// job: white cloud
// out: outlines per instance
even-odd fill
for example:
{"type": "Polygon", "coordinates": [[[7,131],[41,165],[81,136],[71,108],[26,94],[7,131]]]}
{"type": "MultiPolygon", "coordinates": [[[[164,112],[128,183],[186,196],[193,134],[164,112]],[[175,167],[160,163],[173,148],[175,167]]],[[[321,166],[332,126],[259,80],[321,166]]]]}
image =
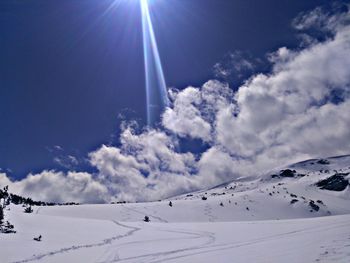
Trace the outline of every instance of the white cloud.
{"type": "Polygon", "coordinates": [[[240,79],[244,76],[248,74],[252,74],[256,68],[256,64],[260,62],[259,60],[253,58],[249,52],[245,52],[237,50],[228,54],[227,54],[221,62],[215,64],[213,68],[215,76],[220,79],[227,81],[229,79],[240,79]]]}
{"type": "Polygon", "coordinates": [[[338,2],[333,2],[328,9],[321,7],[316,8],[310,12],[305,12],[301,13],[292,21],[292,25],[299,33],[298,35],[301,40],[301,46],[307,46],[312,45],[318,42],[322,39],[328,38],[333,36],[340,30],[345,26],[349,25],[349,4],[338,2]]]}
{"type": "Polygon", "coordinates": [[[216,147],[212,147],[204,153],[198,163],[198,179],[202,187],[208,187],[217,185],[237,178],[239,174],[235,170],[235,164],[236,164],[229,154],[228,154],[216,147]]]}
{"type": "Polygon", "coordinates": [[[79,164],[79,162],[77,158],[71,155],[60,155],[62,156],[58,156],[54,157],[53,161],[57,164],[63,167],[68,169],[72,169],[79,164]]]}
{"type": "Polygon", "coordinates": [[[109,197],[106,187],[93,178],[91,174],[79,172],[69,172],[65,174],[61,172],[49,171],[43,171],[42,173],[33,175],[31,174],[21,181],[11,182],[5,174],[0,174],[0,184],[5,186],[6,185],[10,185],[10,191],[25,196],[29,196],[36,200],[58,202],[62,203],[67,201],[101,203],[106,201],[109,197]]]}
{"type": "Polygon", "coordinates": [[[348,4],[337,2],[339,3],[334,3],[330,9],[326,9],[322,7],[318,7],[310,12],[305,12],[301,13],[292,21],[292,25],[296,30],[304,31],[312,29],[321,31],[326,32],[331,32],[335,33],[340,30],[345,26],[348,26],[350,21],[349,18],[349,9],[350,5],[348,4]]]}
{"type": "Polygon", "coordinates": [[[338,30],[334,38],[322,43],[316,44],[299,52],[289,52],[285,48],[276,52],[275,65],[272,73],[267,75],[260,74],[254,77],[238,90],[235,96],[237,104],[223,109],[219,112],[216,124],[217,140],[228,151],[237,156],[254,159],[256,167],[268,167],[272,165],[278,165],[296,157],[340,154],[349,152],[349,144],[350,134],[346,128],[349,124],[350,118],[349,96],[350,84],[350,26],[338,30]],[[335,103],[330,100],[333,92],[341,92],[343,102],[335,103]],[[239,111],[238,117],[233,117],[233,111],[239,111]],[[266,162],[265,166],[262,162],[266,162]]]}
{"type": "Polygon", "coordinates": [[[208,142],[212,141],[212,127],[211,123],[215,120],[215,116],[218,110],[230,103],[232,99],[232,92],[227,85],[217,81],[211,80],[204,84],[201,89],[192,87],[189,87],[181,91],[172,91],[173,107],[167,109],[163,115],[162,122],[164,127],[182,137],[201,138],[204,142],[208,142]]]}
{"type": "Polygon", "coordinates": [[[96,151],[90,154],[91,162],[99,171],[99,178],[109,189],[113,196],[117,196],[119,199],[129,201],[154,200],[166,197],[170,194],[175,194],[179,192],[185,192],[195,188],[191,173],[196,164],[194,156],[190,153],[181,154],[176,152],[171,136],[169,136],[162,131],[153,130],[149,130],[139,134],[135,134],[131,128],[127,128],[121,135],[122,146],[118,148],[110,146],[103,146],[96,151]]]}
{"type": "Polygon", "coordinates": [[[173,95],[175,99],[173,108],[167,108],[164,113],[162,119],[163,125],[168,129],[174,132],[183,137],[190,136],[194,138],[199,138],[205,141],[209,141],[211,136],[211,125],[206,121],[204,119],[199,109],[198,110],[199,106],[202,102],[202,98],[199,89],[190,87],[182,91],[175,93],[174,91],[173,95]]]}

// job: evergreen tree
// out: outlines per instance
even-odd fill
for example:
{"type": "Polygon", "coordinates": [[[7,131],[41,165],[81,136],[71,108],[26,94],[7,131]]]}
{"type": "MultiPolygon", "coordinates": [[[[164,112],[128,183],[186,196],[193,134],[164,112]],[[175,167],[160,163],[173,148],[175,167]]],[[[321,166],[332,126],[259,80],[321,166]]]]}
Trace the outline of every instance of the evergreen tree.
{"type": "Polygon", "coordinates": [[[33,211],[33,210],[31,206],[27,206],[24,211],[26,213],[32,213],[33,211]]]}
{"type": "Polygon", "coordinates": [[[3,224],[4,216],[3,208],[1,204],[0,205],[0,225],[2,225],[3,224]]]}
{"type": "Polygon", "coordinates": [[[3,207],[0,203],[0,233],[16,233],[15,229],[14,231],[14,226],[9,222],[8,221],[4,222],[3,219],[4,221],[4,212],[3,207]]]}

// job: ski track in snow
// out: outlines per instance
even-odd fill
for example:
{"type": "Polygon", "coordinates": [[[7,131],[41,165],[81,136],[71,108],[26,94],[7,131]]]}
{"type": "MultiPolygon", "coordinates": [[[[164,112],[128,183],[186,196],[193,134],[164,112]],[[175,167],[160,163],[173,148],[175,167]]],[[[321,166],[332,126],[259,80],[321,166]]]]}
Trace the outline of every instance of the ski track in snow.
{"type": "MultiPolygon", "coordinates": [[[[108,249],[107,255],[103,255],[108,258],[97,262],[102,263],[124,262],[138,260],[135,262],[150,262],[150,260],[156,260],[160,256],[164,257],[165,256],[187,251],[197,250],[207,246],[215,242],[215,234],[210,232],[184,230],[180,229],[173,229],[171,230],[154,227],[154,231],[160,231],[172,233],[184,234],[192,237],[167,238],[135,241],[133,241],[117,244],[108,249]],[[117,252],[117,249],[138,244],[161,241],[171,241],[180,240],[185,241],[189,239],[203,239],[206,241],[202,244],[181,249],[171,250],[165,252],[161,252],[125,258],[120,258],[117,252]]],[[[31,258],[13,262],[14,263],[21,263],[39,261],[47,257],[51,257],[63,253],[71,252],[82,249],[88,249],[110,245],[114,241],[131,236],[136,232],[143,229],[126,225],[112,219],[112,222],[122,227],[132,229],[123,235],[119,235],[103,240],[102,242],[84,245],[73,246],[60,249],[31,257],[31,258]]],[[[123,207],[139,214],[144,214],[143,212],[136,209],[123,207]]],[[[151,218],[155,218],[165,224],[167,221],[159,217],[154,216],[150,216],[151,218]]],[[[39,208],[36,212],[38,212],[39,208]]]]}
{"type": "MultiPolygon", "coordinates": [[[[191,246],[186,248],[169,250],[170,251],[152,253],[136,256],[124,258],[116,258],[112,260],[102,261],[98,263],[130,262],[138,262],[156,263],[163,262],[198,255],[224,250],[234,249],[257,244],[269,241],[274,241],[279,239],[283,239],[292,235],[300,234],[307,235],[314,232],[333,230],[336,228],[347,227],[350,229],[350,222],[343,223],[326,228],[322,226],[302,228],[298,230],[291,231],[269,236],[253,239],[249,241],[226,244],[214,244],[216,239],[214,233],[206,232],[190,232],[187,230],[170,230],[154,229],[157,230],[182,234],[193,235],[195,239],[208,239],[205,243],[195,246],[191,246]]],[[[118,245],[117,248],[125,246],[146,243],[157,241],[175,240],[177,239],[186,241],[186,239],[194,239],[192,238],[174,238],[172,239],[157,239],[140,241],[130,242],[118,245]]],[[[339,256],[335,251],[333,255],[339,256]]],[[[339,240],[338,243],[342,243],[343,240],[339,240]]]]}
{"type": "MultiPolygon", "coordinates": [[[[108,255],[105,254],[105,259],[97,262],[102,263],[127,262],[136,262],[140,263],[144,262],[151,263],[156,263],[184,258],[197,255],[202,255],[214,252],[249,246],[265,242],[288,238],[289,236],[301,234],[305,235],[309,235],[316,232],[331,230],[338,228],[345,228],[350,229],[350,222],[341,222],[336,225],[325,228],[322,226],[302,228],[297,230],[285,232],[279,234],[262,237],[243,242],[224,244],[214,244],[216,240],[214,233],[209,232],[182,230],[184,229],[174,229],[170,230],[149,225],[145,224],[145,228],[149,227],[154,228],[154,231],[161,231],[188,235],[188,237],[170,238],[145,240],[133,241],[117,244],[108,249],[109,251],[108,255]],[[174,249],[166,251],[146,254],[124,258],[120,258],[117,252],[118,249],[141,244],[159,241],[180,240],[185,241],[189,239],[203,239],[206,241],[198,245],[178,249],[174,249]]],[[[112,221],[116,224],[123,227],[132,229],[125,234],[113,237],[105,240],[99,243],[79,246],[74,246],[67,248],[63,248],[59,250],[40,255],[35,256],[26,260],[16,261],[17,263],[22,262],[29,262],[43,259],[45,257],[76,250],[86,248],[86,249],[108,245],[111,245],[112,241],[118,240],[132,235],[136,232],[142,230],[142,228],[127,226],[116,221],[112,221]]],[[[325,252],[321,254],[319,258],[314,261],[318,262],[338,262],[336,261],[344,255],[338,253],[337,248],[344,247],[350,247],[350,235],[346,243],[343,239],[335,240],[332,242],[333,246],[326,247],[325,252]]]]}
{"type": "Polygon", "coordinates": [[[80,245],[68,247],[53,251],[38,255],[35,255],[30,258],[12,262],[15,263],[23,263],[27,262],[38,261],[46,257],[50,256],[54,256],[58,254],[65,253],[78,250],[81,249],[87,249],[96,247],[100,247],[104,246],[109,245],[114,241],[131,236],[132,235],[136,232],[140,230],[141,230],[141,228],[129,226],[124,224],[122,224],[114,220],[112,220],[113,223],[119,226],[130,229],[132,229],[126,233],[122,235],[118,235],[105,239],[102,241],[98,243],[87,244],[85,245],[80,245]]]}
{"type": "MultiPolygon", "coordinates": [[[[95,261],[99,263],[129,262],[146,263],[155,263],[172,261],[199,255],[204,255],[219,251],[232,250],[243,247],[252,246],[262,243],[272,241],[286,240],[294,235],[311,235],[315,233],[331,231],[339,228],[350,229],[350,221],[341,221],[328,227],[324,227],[324,225],[312,227],[299,227],[299,229],[253,239],[242,242],[228,243],[216,243],[216,238],[215,233],[202,231],[196,231],[185,229],[175,228],[169,224],[161,224],[157,223],[156,225],[145,223],[138,227],[123,224],[115,220],[111,220],[114,224],[130,230],[127,233],[102,240],[102,242],[84,245],[74,246],[64,248],[38,255],[35,255],[27,259],[13,262],[17,263],[37,261],[53,256],[82,249],[92,249],[97,247],[108,246],[104,252],[99,251],[100,260],[95,261]],[[190,240],[200,240],[201,242],[195,246],[190,242],[190,246],[163,251],[132,256],[122,257],[117,253],[122,249],[133,249],[133,246],[140,246],[158,242],[173,241],[179,241],[178,244],[185,244],[190,240]],[[179,234],[179,237],[159,238],[143,238],[135,233],[142,230],[156,232],[166,232],[179,234]],[[127,242],[123,239],[135,235],[135,239],[127,242]],[[116,240],[120,240],[123,242],[112,244],[116,240]]],[[[341,238],[334,240],[330,240],[328,244],[321,247],[324,250],[314,262],[339,262],[339,259],[350,256],[350,233],[346,233],[347,238],[341,238]]],[[[133,208],[129,209],[135,212],[143,215],[143,212],[133,208]]],[[[248,224],[259,224],[259,222],[252,222],[248,224]]],[[[153,237],[157,237],[156,233],[153,237]]]]}
{"type": "Polygon", "coordinates": [[[123,243],[117,246],[117,248],[138,244],[154,242],[159,241],[169,241],[180,240],[185,241],[189,239],[193,240],[194,239],[205,239],[206,241],[200,245],[192,246],[186,248],[171,250],[163,252],[159,252],[130,257],[123,258],[119,258],[112,260],[102,261],[98,263],[102,263],[128,262],[128,261],[141,263],[142,262],[159,262],[153,260],[158,260],[159,257],[163,257],[169,255],[188,251],[201,249],[203,247],[209,246],[215,242],[215,234],[210,232],[197,231],[181,230],[167,230],[155,228],[156,231],[160,231],[174,233],[189,235],[195,237],[183,237],[175,238],[157,239],[138,241],[123,243]]]}
{"type": "MultiPolygon", "coordinates": [[[[166,224],[162,227],[157,227],[150,224],[144,224],[144,228],[129,226],[114,220],[111,221],[119,226],[130,229],[127,233],[108,238],[98,243],[89,244],[85,245],[73,246],[34,256],[24,260],[16,261],[13,263],[20,263],[36,261],[63,253],[71,252],[82,249],[88,249],[111,245],[107,252],[101,256],[99,263],[130,262],[146,263],[156,263],[184,258],[198,255],[202,255],[219,251],[234,249],[253,245],[269,241],[275,241],[279,239],[283,239],[289,236],[299,234],[308,235],[315,232],[331,230],[343,227],[350,229],[350,222],[341,222],[336,225],[325,228],[322,226],[303,228],[296,230],[259,238],[243,242],[223,244],[214,244],[216,240],[214,232],[191,231],[187,229],[164,229],[166,224]],[[203,239],[206,241],[198,245],[183,248],[128,257],[124,258],[120,258],[117,251],[121,248],[126,248],[132,246],[146,244],[152,242],[180,240],[183,245],[189,239],[203,239]],[[154,228],[154,231],[160,231],[172,233],[184,234],[188,237],[152,239],[125,242],[113,245],[112,242],[118,240],[129,237],[137,232],[148,228],[154,228]]],[[[344,256],[349,256],[350,252],[346,255],[342,252],[338,251],[345,247],[350,247],[350,234],[347,240],[340,239],[332,241],[330,245],[323,247],[325,251],[314,261],[317,262],[338,262],[344,256]]],[[[136,209],[129,209],[135,212],[144,214],[136,209]]]]}
{"type": "MultiPolygon", "coordinates": [[[[282,239],[288,236],[302,233],[305,234],[309,234],[315,231],[322,231],[347,226],[348,226],[350,230],[350,222],[345,224],[329,227],[328,229],[324,229],[324,227],[305,228],[298,230],[283,233],[260,238],[240,243],[232,244],[228,244],[206,245],[188,248],[169,251],[168,252],[158,253],[151,254],[138,257],[130,258],[129,259],[135,259],[146,258],[147,260],[143,262],[151,263],[168,262],[168,261],[187,257],[197,255],[202,255],[208,253],[224,250],[233,249],[243,247],[274,240],[278,239],[282,239]],[[158,256],[162,257],[179,253],[193,251],[197,250],[197,252],[181,255],[170,257],[152,260],[147,258],[150,256],[158,256]]],[[[339,255],[334,250],[334,255],[336,255],[335,259],[339,259],[339,255]]],[[[123,259],[115,262],[122,262],[128,259],[123,259]]],[[[141,262],[139,261],[133,261],[136,262],[141,262]]],[[[325,262],[330,262],[326,260],[325,262]]],[[[336,260],[333,262],[337,262],[336,260]]]]}
{"type": "MultiPolygon", "coordinates": [[[[241,247],[250,246],[269,241],[274,241],[287,238],[293,235],[308,235],[312,233],[346,227],[350,229],[350,222],[342,223],[326,228],[322,226],[302,228],[297,230],[285,232],[279,234],[258,238],[243,242],[224,244],[214,244],[216,240],[214,233],[208,232],[197,232],[186,230],[168,230],[156,228],[153,230],[158,231],[162,231],[183,234],[189,235],[195,237],[186,237],[162,239],[143,240],[118,244],[117,246],[112,248],[115,253],[113,259],[108,259],[104,261],[99,261],[99,263],[130,262],[138,262],[157,263],[167,261],[165,262],[178,259],[197,255],[201,255],[218,251],[240,248],[241,247]],[[153,253],[123,258],[120,258],[115,251],[123,247],[132,246],[137,244],[140,245],[147,243],[159,241],[180,240],[186,241],[188,239],[206,239],[206,241],[199,245],[187,247],[179,249],[174,249],[166,251],[153,253]]],[[[333,250],[333,255],[327,252],[322,257],[328,256],[328,260],[323,262],[336,261],[342,255],[333,250]]],[[[333,241],[338,243],[341,246],[350,246],[350,236],[348,241],[345,245],[343,240],[333,241]]]]}

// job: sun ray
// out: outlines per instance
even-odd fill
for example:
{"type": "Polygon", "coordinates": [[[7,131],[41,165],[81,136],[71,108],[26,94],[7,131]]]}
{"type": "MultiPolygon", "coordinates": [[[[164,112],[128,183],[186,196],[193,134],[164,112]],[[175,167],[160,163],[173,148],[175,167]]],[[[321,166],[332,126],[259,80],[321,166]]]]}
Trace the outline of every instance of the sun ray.
{"type": "Polygon", "coordinates": [[[144,60],[145,68],[146,87],[147,107],[147,122],[149,126],[155,125],[160,119],[160,114],[165,108],[169,106],[169,102],[164,74],[160,58],[159,52],[151,19],[149,7],[147,0],[141,0],[142,27],[143,35],[144,60]]]}

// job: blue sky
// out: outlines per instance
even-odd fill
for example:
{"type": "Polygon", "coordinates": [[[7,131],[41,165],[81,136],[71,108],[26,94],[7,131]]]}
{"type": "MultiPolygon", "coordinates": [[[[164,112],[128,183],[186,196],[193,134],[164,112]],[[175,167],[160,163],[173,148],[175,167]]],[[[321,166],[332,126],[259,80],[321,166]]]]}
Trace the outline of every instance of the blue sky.
{"type": "MultiPolygon", "coordinates": [[[[88,154],[104,144],[120,146],[120,125],[122,120],[136,119],[141,127],[146,123],[146,105],[142,42],[141,19],[138,1],[122,1],[117,7],[105,12],[111,4],[111,0],[67,0],[53,1],[41,0],[25,1],[3,0],[0,5],[0,168],[14,179],[21,179],[31,172],[36,173],[46,169],[93,171],[87,160],[88,154]]],[[[150,4],[151,14],[167,85],[181,90],[191,85],[200,86],[210,79],[217,78],[228,81],[232,90],[236,91],[242,81],[255,72],[268,72],[271,68],[271,62],[267,60],[267,54],[283,46],[292,49],[300,49],[300,39],[291,21],[302,12],[306,13],[319,6],[330,10],[332,1],[276,0],[256,1],[242,0],[154,0],[150,4]],[[244,58],[255,66],[243,68],[239,73],[234,70],[225,78],[218,76],[214,66],[233,67],[230,56],[241,62],[244,58]]]]}

